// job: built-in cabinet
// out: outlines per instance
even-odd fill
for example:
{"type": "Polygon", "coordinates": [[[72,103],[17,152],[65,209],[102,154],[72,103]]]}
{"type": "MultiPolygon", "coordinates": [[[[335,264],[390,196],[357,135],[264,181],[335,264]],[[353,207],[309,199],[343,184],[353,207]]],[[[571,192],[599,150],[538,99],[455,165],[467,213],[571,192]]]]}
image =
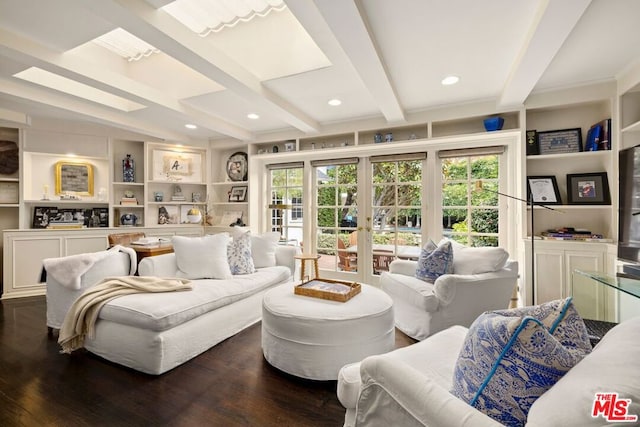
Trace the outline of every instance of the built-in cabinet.
{"type": "MultiPolygon", "coordinates": [[[[3,254],[4,276],[2,299],[41,295],[45,293],[45,285],[40,282],[42,270],[42,260],[52,258],[85,253],[103,251],[108,247],[107,234],[122,232],[119,228],[89,228],[87,229],[53,230],[9,230],[4,232],[3,241],[6,249],[3,254]]],[[[149,236],[170,238],[174,235],[201,236],[206,232],[202,226],[189,228],[168,226],[166,227],[142,228],[138,229],[149,236]]]]}

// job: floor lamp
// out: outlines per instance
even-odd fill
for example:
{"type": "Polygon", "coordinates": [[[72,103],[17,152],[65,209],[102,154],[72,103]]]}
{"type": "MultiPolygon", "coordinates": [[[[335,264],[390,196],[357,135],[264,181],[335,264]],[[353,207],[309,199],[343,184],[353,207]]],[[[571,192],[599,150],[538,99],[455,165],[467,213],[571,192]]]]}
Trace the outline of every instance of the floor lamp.
{"type": "Polygon", "coordinates": [[[531,233],[531,287],[532,304],[535,304],[535,253],[534,216],[534,206],[538,206],[549,210],[556,211],[557,210],[548,206],[534,202],[532,194],[529,192],[527,200],[506,194],[493,190],[483,188],[483,183],[481,180],[477,180],[475,184],[475,191],[479,192],[481,191],[485,191],[516,200],[526,203],[531,209],[531,217],[530,221],[531,233]]]}

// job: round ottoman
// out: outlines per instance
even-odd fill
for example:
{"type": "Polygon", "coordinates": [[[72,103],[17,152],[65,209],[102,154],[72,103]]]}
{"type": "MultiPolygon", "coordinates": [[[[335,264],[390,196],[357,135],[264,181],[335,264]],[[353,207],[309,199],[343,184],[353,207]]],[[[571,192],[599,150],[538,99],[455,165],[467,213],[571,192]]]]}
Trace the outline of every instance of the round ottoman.
{"type": "Polygon", "coordinates": [[[265,359],[273,366],[287,373],[300,377],[316,380],[336,380],[341,367],[347,364],[359,361],[371,355],[385,353],[393,349],[395,345],[395,335],[393,305],[392,299],[384,292],[372,286],[363,284],[361,292],[346,302],[338,302],[294,294],[293,284],[285,284],[276,287],[266,293],[263,300],[262,319],[262,348],[265,359]]]}

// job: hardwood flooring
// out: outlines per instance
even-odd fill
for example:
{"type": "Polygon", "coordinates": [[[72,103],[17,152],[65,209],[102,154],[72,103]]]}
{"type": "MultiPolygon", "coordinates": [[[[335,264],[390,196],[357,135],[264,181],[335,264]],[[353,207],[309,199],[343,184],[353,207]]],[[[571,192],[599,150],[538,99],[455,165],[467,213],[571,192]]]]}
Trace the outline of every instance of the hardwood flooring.
{"type": "MultiPolygon", "coordinates": [[[[305,380],[285,374],[269,365],[262,356],[259,323],[217,345],[194,359],[160,376],[150,376],[106,361],[85,351],[79,351],[69,355],[60,354],[56,336],[48,338],[46,326],[46,305],[44,296],[0,301],[0,426],[298,426],[343,426],[344,409],[336,398],[336,381],[321,382],[305,380]]],[[[412,344],[412,339],[396,330],[396,347],[412,344]]]]}

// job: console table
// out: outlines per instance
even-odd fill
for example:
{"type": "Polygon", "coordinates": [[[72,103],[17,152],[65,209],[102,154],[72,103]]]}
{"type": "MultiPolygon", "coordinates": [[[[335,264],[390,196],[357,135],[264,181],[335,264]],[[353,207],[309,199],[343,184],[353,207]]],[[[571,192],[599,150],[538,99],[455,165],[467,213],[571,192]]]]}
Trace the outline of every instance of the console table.
{"type": "MultiPolygon", "coordinates": [[[[640,279],[632,277],[619,273],[615,276],[608,275],[601,272],[591,271],[587,271],[576,269],[573,274],[585,277],[596,283],[613,290],[619,298],[627,298],[631,300],[637,308],[635,315],[640,315],[640,279]]],[[[616,323],[599,319],[584,319],[592,344],[597,343],[616,323]]],[[[616,304],[618,310],[621,308],[616,304]]]]}

